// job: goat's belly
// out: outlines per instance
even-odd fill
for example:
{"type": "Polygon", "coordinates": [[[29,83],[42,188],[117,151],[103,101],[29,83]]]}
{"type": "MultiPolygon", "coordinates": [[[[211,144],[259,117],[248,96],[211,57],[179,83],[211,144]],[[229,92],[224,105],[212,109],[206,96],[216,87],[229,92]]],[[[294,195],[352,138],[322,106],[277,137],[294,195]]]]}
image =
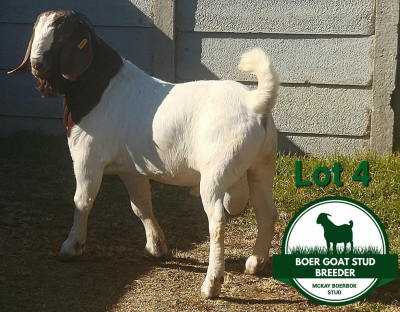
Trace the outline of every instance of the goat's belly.
{"type": "Polygon", "coordinates": [[[139,162],[127,161],[121,163],[117,162],[112,163],[105,167],[104,172],[108,174],[117,174],[126,173],[139,175],[143,175],[151,179],[162,183],[181,186],[197,186],[200,182],[200,173],[196,170],[187,167],[183,165],[179,167],[168,168],[164,165],[154,163],[147,159],[143,159],[139,162]]]}
{"type": "Polygon", "coordinates": [[[152,179],[159,182],[166,184],[182,186],[196,186],[200,184],[200,176],[199,172],[196,171],[191,169],[189,169],[184,172],[176,172],[172,174],[168,172],[152,174],[147,175],[152,179]]]}

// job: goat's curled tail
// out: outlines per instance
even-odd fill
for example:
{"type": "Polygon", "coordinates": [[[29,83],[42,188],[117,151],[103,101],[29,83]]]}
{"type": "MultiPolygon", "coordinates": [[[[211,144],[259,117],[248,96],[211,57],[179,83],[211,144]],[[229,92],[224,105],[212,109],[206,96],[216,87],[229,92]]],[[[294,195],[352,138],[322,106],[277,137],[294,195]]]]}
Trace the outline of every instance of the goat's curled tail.
{"type": "Polygon", "coordinates": [[[279,83],[279,79],[268,57],[261,48],[255,48],[243,54],[239,63],[238,68],[243,71],[252,73],[256,75],[258,80],[258,88],[250,92],[249,101],[248,106],[257,114],[266,115],[271,112],[275,104],[279,83]]]}
{"type": "Polygon", "coordinates": [[[351,219],[349,222],[350,228],[354,227],[353,226],[353,221],[351,219]]]}

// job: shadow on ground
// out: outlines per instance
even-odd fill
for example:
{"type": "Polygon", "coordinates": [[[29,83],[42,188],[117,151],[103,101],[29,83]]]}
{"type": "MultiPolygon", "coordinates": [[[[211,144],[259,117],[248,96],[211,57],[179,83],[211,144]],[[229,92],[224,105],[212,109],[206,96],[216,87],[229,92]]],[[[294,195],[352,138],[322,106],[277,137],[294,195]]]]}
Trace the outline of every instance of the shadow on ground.
{"type": "MultiPolygon", "coordinates": [[[[0,174],[2,178],[0,184],[0,311],[108,311],[124,294],[126,286],[132,284],[153,268],[164,264],[145,260],[142,256],[145,243],[145,233],[141,223],[131,210],[128,195],[122,182],[116,176],[105,176],[102,187],[89,218],[87,244],[83,255],[77,261],[65,263],[56,261],[56,257],[63,241],[67,237],[73,218],[73,196],[75,187],[72,166],[65,138],[48,137],[35,133],[22,133],[6,139],[2,139],[0,153],[0,174]]],[[[170,248],[182,251],[190,250],[197,244],[207,239],[208,231],[206,217],[202,209],[200,199],[189,196],[186,189],[169,187],[153,183],[153,193],[154,213],[164,231],[170,248]]]]}

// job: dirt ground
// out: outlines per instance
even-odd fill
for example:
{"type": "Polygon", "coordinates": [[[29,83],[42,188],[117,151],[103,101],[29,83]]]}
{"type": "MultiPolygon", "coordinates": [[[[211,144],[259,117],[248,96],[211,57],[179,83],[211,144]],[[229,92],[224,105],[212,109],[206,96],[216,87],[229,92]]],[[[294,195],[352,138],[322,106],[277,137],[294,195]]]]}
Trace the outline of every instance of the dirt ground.
{"type": "MultiPolygon", "coordinates": [[[[178,189],[153,183],[155,214],[165,232],[172,255],[166,262],[154,262],[143,259],[142,254],[145,243],[144,231],[140,222],[131,211],[122,184],[118,179],[110,178],[105,182],[89,220],[88,239],[84,255],[76,261],[67,263],[56,262],[56,255],[72,223],[73,209],[58,209],[47,205],[65,201],[71,206],[72,199],[67,198],[74,190],[65,188],[63,181],[49,181],[48,189],[41,187],[43,191],[29,199],[15,198],[11,206],[8,198],[12,197],[12,191],[4,192],[6,196],[1,205],[1,222],[0,311],[7,311],[195,311],[199,310],[222,311],[289,311],[374,310],[399,311],[400,288],[398,283],[378,289],[363,302],[340,308],[325,307],[313,303],[303,297],[292,288],[272,279],[272,264],[259,276],[249,276],[242,273],[246,257],[250,255],[256,233],[255,223],[248,214],[229,219],[226,231],[226,275],[220,298],[216,300],[204,300],[200,298],[200,287],[205,276],[208,262],[208,243],[207,222],[199,199],[190,197],[185,189],[178,189]],[[121,197],[125,204],[115,203],[107,193],[107,184],[115,191],[112,196],[121,197]]],[[[271,252],[278,253],[281,239],[288,217],[281,213],[271,252]]],[[[72,175],[64,179],[72,180],[72,175]]]]}
{"type": "MultiPolygon", "coordinates": [[[[108,312],[123,311],[350,311],[400,311],[400,284],[398,280],[377,289],[363,301],[349,306],[335,308],[318,305],[304,298],[295,289],[272,279],[272,264],[268,265],[263,273],[255,277],[242,274],[246,258],[251,254],[256,235],[256,225],[250,209],[240,216],[228,218],[225,241],[226,274],[220,298],[215,300],[204,300],[200,298],[200,288],[206,273],[209,250],[207,220],[199,198],[191,197],[187,189],[167,186],[156,183],[152,183],[154,212],[165,234],[171,255],[166,262],[153,262],[142,258],[145,241],[144,229],[141,223],[131,210],[127,193],[118,177],[106,176],[89,218],[88,236],[83,256],[73,262],[57,262],[56,257],[63,241],[67,236],[73,220],[73,197],[75,185],[72,168],[67,151],[63,165],[53,155],[40,164],[41,155],[32,155],[32,150],[20,159],[10,158],[6,161],[0,157],[0,311],[8,312],[19,311],[90,311],[108,312]]],[[[280,253],[280,244],[285,227],[290,217],[279,207],[279,218],[271,253],[280,253]]]]}

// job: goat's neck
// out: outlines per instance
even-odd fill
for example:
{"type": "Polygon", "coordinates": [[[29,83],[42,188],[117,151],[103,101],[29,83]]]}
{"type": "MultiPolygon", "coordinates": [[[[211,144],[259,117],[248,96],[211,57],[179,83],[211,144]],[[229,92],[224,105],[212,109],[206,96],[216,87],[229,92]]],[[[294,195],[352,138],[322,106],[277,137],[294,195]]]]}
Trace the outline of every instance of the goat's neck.
{"type": "Polygon", "coordinates": [[[93,43],[93,58],[91,63],[87,70],[73,82],[69,81],[67,82],[64,96],[64,121],[67,127],[68,136],[73,125],[79,123],[81,119],[89,113],[99,102],[103,93],[108,86],[110,81],[118,72],[122,66],[122,59],[117,52],[107,45],[103,40],[99,38],[100,42],[98,43],[93,43]]]}
{"type": "Polygon", "coordinates": [[[325,227],[329,229],[336,227],[336,225],[335,225],[331,222],[330,221],[326,221],[326,222],[322,224],[325,229],[325,227]]]}

